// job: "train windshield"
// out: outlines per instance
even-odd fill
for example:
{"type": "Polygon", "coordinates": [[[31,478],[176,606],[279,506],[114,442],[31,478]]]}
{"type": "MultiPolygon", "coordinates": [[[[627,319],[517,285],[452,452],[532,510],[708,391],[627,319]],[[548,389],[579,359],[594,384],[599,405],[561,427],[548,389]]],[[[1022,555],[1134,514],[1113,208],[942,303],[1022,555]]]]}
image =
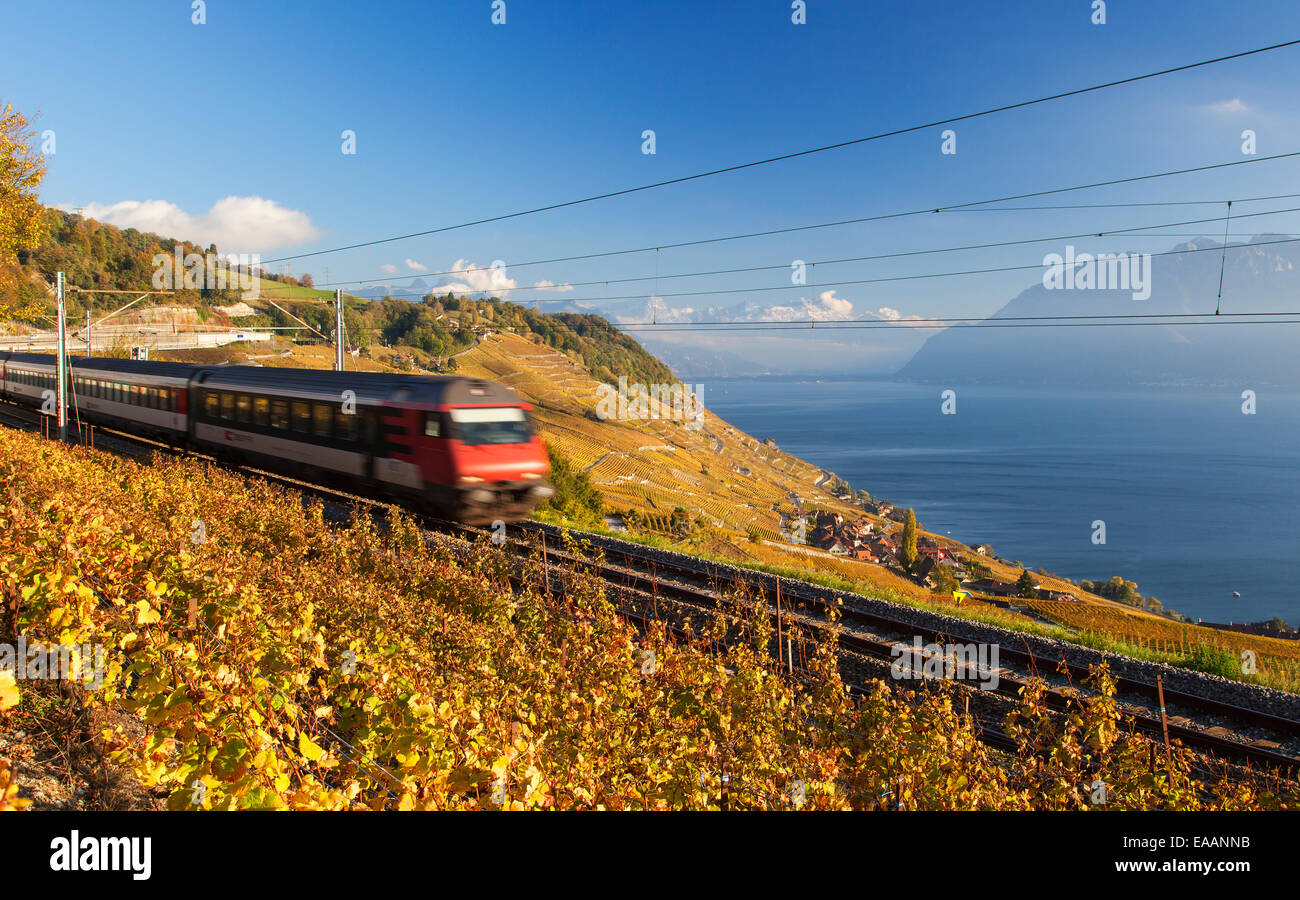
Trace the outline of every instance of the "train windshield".
{"type": "Polygon", "coordinates": [[[464,408],[451,410],[450,414],[453,425],[453,436],[464,443],[474,445],[527,443],[531,438],[531,430],[523,409],[515,407],[494,408],[464,408]]]}

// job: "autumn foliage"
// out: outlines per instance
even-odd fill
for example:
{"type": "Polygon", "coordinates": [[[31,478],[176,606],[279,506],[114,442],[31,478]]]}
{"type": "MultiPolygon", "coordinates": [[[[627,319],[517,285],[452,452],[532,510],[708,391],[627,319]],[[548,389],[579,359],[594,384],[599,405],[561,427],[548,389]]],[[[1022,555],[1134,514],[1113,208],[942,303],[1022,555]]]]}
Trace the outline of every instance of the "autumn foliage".
{"type": "MultiPolygon", "coordinates": [[[[1185,753],[1153,757],[1148,742],[1125,731],[1099,671],[1103,698],[1080,707],[1067,723],[1053,722],[1031,694],[1007,725],[1022,752],[999,755],[980,742],[960,701],[946,689],[910,694],[876,681],[860,699],[848,696],[836,670],[833,647],[807,649],[811,679],[795,683],[766,653],[769,623],[746,599],[735,598],[726,620],[697,622],[691,638],[656,628],[641,635],[620,617],[601,583],[577,570],[565,573],[563,591],[543,588],[534,571],[512,586],[503,553],[485,544],[466,556],[429,543],[411,521],[394,515],[384,528],[363,514],[344,526],[328,524],[322,509],[268,484],[194,462],[160,458],[145,465],[0,430],[0,576],[27,642],[101,643],[108,649],[104,684],[84,702],[118,707],[143,722],[142,737],[111,728],[99,736],[103,752],[166,797],[171,809],[291,808],[300,809],[970,809],[1093,808],[1088,785],[1099,778],[1108,782],[1108,808],[1250,808],[1283,803],[1248,784],[1206,785],[1194,779],[1185,753]],[[719,650],[724,624],[731,642],[719,650]]],[[[13,804],[12,771],[0,760],[0,805],[13,804]]]]}

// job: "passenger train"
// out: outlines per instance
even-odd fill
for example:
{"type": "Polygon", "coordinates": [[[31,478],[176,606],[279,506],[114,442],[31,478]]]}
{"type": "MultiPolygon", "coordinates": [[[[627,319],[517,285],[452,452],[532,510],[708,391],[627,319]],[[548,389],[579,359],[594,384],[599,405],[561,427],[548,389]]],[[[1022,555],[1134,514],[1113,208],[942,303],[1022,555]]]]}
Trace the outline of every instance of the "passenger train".
{"type": "MultiPolygon", "coordinates": [[[[530,425],[531,406],[504,385],[463,377],[414,376],[235,366],[221,367],[101,358],[72,358],[68,367],[68,418],[210,453],[225,462],[243,464],[343,487],[354,493],[394,500],[418,510],[472,524],[522,519],[540,501],[552,495],[546,449],[530,425]]],[[[56,357],[48,354],[0,353],[0,398],[49,413],[55,408],[56,357]]]]}

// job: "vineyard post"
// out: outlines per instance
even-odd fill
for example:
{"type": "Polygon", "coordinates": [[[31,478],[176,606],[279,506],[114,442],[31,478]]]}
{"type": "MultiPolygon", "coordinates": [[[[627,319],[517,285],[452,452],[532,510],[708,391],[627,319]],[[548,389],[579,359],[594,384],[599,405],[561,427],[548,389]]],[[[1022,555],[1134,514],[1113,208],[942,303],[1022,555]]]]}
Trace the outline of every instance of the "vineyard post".
{"type": "Polygon", "coordinates": [[[776,597],[777,619],[777,639],[776,644],[778,652],[778,662],[782,645],[782,629],[781,592],[781,586],[780,577],[776,576],[776,597]]]}
{"type": "Polygon", "coordinates": [[[1170,774],[1172,778],[1172,761],[1165,702],[1163,690],[1162,675],[1157,675],[1157,685],[1160,711],[1167,761],[1170,767],[1170,774]]]}
{"type": "Polygon", "coordinates": [[[86,313],[85,337],[86,345],[86,355],[88,358],[92,356],[91,329],[91,312],[88,306],[86,313]]]}
{"type": "Polygon", "coordinates": [[[66,367],[66,355],[67,351],[66,336],[64,274],[61,270],[56,275],[57,333],[56,389],[57,421],[60,442],[66,442],[67,428],[65,381],[67,376],[66,367]]]}

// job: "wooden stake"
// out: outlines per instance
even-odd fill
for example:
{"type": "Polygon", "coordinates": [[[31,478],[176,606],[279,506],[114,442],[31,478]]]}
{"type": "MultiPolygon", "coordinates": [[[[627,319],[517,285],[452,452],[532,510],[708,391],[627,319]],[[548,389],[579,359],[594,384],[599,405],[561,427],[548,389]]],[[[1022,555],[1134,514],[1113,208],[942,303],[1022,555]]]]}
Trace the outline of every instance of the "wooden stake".
{"type": "Polygon", "coordinates": [[[1157,683],[1159,703],[1166,755],[1172,778],[1172,760],[1166,710],[1165,701],[1163,691],[1162,676],[1157,675],[1157,683]]]}
{"type": "Polygon", "coordinates": [[[778,658],[779,660],[782,644],[782,619],[781,600],[780,577],[776,577],[776,596],[777,618],[777,640],[778,658]]]}

